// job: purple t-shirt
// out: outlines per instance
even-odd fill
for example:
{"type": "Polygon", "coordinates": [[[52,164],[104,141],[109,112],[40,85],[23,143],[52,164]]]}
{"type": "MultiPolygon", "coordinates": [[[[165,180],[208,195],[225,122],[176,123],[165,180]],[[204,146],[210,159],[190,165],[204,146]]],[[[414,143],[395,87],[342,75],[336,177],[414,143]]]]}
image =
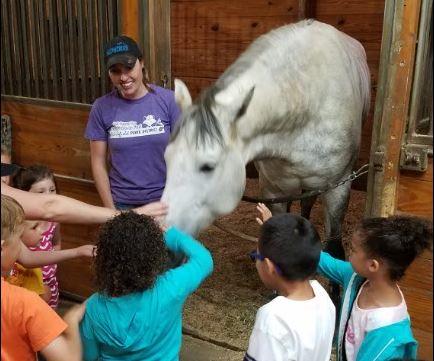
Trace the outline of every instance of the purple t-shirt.
{"type": "Polygon", "coordinates": [[[153,92],[149,92],[140,99],[129,100],[121,98],[115,90],[97,99],[92,106],[84,137],[90,140],[106,141],[108,145],[111,168],[109,172],[110,186],[114,202],[138,205],[149,203],[160,199],[165,185],[166,175],[166,167],[164,159],[164,152],[169,140],[170,134],[181,112],[175,102],[173,91],[152,85],[153,92]]]}

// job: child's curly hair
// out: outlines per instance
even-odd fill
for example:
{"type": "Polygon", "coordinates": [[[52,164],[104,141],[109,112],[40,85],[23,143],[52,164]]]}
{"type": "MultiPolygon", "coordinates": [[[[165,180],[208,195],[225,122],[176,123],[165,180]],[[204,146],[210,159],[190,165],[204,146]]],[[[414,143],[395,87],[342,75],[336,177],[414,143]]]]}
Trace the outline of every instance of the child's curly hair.
{"type": "Polygon", "coordinates": [[[382,258],[387,264],[389,274],[391,281],[398,281],[403,277],[407,268],[414,260],[418,256],[426,249],[432,249],[432,223],[427,220],[418,217],[401,215],[399,216],[368,218],[363,220],[356,230],[361,235],[362,246],[369,256],[382,258]]]}
{"type": "Polygon", "coordinates": [[[99,292],[112,297],[116,297],[148,289],[153,286],[158,275],[165,271],[167,263],[167,252],[162,231],[155,221],[150,217],[138,214],[132,211],[122,213],[106,223],[101,227],[97,243],[97,252],[94,263],[96,286],[99,292]]]}

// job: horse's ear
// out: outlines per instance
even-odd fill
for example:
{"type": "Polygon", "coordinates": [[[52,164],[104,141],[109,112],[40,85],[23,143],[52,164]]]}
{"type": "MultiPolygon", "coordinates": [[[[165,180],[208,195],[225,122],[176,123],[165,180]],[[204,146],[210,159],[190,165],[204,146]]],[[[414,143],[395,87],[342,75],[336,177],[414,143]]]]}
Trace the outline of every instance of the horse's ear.
{"type": "Polygon", "coordinates": [[[175,100],[178,105],[181,109],[183,111],[192,104],[192,99],[189,91],[187,87],[184,82],[179,79],[175,79],[174,82],[175,89],[174,90],[175,96],[175,100]]]}
{"type": "Polygon", "coordinates": [[[235,121],[243,115],[244,115],[249,105],[252,98],[254,92],[255,86],[253,86],[244,96],[241,103],[239,101],[242,94],[238,97],[233,94],[231,90],[226,89],[218,93],[215,98],[216,102],[221,105],[227,107],[233,112],[235,121]]]}
{"type": "Polygon", "coordinates": [[[253,86],[249,91],[245,97],[240,108],[239,109],[237,115],[235,119],[237,120],[239,118],[244,115],[249,105],[254,93],[255,86],[253,86]]]}

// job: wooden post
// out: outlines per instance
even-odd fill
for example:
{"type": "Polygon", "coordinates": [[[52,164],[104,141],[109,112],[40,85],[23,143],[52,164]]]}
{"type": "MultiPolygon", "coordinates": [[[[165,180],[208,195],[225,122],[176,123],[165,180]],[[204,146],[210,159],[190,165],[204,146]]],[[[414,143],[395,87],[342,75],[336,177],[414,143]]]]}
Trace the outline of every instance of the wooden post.
{"type": "Polygon", "coordinates": [[[118,0],[119,18],[119,25],[120,33],[123,35],[129,36],[141,45],[143,44],[140,37],[139,26],[140,0],[118,0]]]}
{"type": "Polygon", "coordinates": [[[314,18],[316,13],[315,4],[316,6],[316,0],[298,0],[298,20],[308,19],[310,18],[314,18]]]}
{"type": "Polygon", "coordinates": [[[170,22],[170,0],[118,0],[118,7],[120,12],[119,19],[119,28],[122,34],[129,36],[135,40],[142,47],[145,65],[147,69],[149,78],[151,82],[164,87],[171,87],[171,81],[170,22]]]}
{"type": "Polygon", "coordinates": [[[159,85],[167,88],[171,88],[171,60],[170,37],[170,0],[147,0],[147,15],[148,25],[146,42],[149,53],[149,61],[148,65],[151,81],[159,85]]]}
{"type": "Polygon", "coordinates": [[[412,82],[421,0],[397,0],[395,1],[386,1],[386,6],[383,25],[383,34],[380,65],[380,77],[375,109],[370,164],[370,173],[368,179],[368,196],[365,214],[369,216],[387,216],[395,213],[397,198],[397,188],[399,177],[399,162],[401,143],[406,123],[411,92],[412,82]]]}

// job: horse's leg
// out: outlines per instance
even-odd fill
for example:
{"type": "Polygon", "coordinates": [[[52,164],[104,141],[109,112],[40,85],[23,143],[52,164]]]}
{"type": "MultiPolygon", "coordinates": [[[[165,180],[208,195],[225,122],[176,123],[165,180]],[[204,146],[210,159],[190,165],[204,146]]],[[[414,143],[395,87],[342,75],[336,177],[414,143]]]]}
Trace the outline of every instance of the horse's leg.
{"type": "MultiPolygon", "coordinates": [[[[277,187],[267,180],[268,179],[259,172],[259,193],[262,198],[272,198],[278,195],[280,196],[281,194],[280,190],[277,187]]],[[[278,204],[267,204],[267,206],[273,214],[285,213],[287,210],[288,212],[286,203],[282,203],[278,204]]],[[[289,208],[291,205],[289,203],[289,208]]]]}
{"type": "MultiPolygon", "coordinates": [[[[342,236],[341,232],[343,220],[348,206],[350,195],[351,183],[348,182],[327,192],[322,195],[324,210],[326,241],[325,251],[334,257],[340,259],[345,259],[345,254],[342,242],[342,236]]],[[[340,286],[334,283],[331,283],[331,297],[336,307],[336,314],[339,314],[340,308],[340,286]]]]}
{"type": "Polygon", "coordinates": [[[342,235],[341,233],[342,225],[348,206],[350,195],[351,183],[348,182],[338,187],[330,190],[322,195],[324,210],[326,242],[325,250],[334,257],[340,259],[345,259],[345,253],[342,244],[342,235]]]}
{"type": "MultiPolygon", "coordinates": [[[[312,196],[314,197],[310,197],[302,199],[300,203],[301,203],[301,216],[307,219],[311,218],[310,217],[311,211],[317,199],[317,196],[312,196]]],[[[302,194],[306,192],[304,189],[302,192],[302,194]]]]}

